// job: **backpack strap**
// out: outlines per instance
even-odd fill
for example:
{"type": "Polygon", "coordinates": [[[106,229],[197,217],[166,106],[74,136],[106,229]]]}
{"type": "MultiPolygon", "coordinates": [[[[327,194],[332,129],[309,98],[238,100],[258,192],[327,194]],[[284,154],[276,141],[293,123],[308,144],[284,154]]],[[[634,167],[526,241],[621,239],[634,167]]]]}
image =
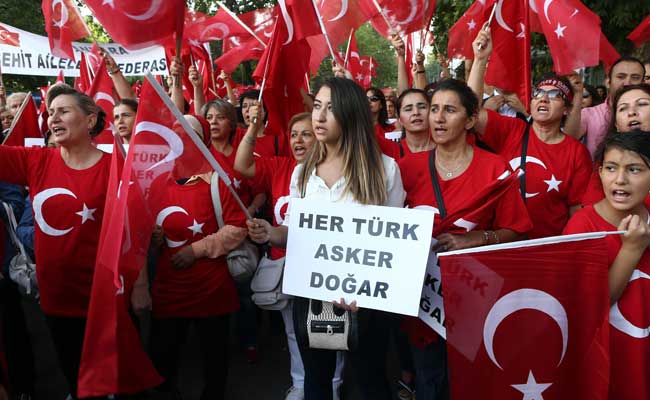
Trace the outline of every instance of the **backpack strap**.
{"type": "Polygon", "coordinates": [[[446,219],[447,214],[441,189],[437,174],[435,167],[435,149],[430,151],[429,160],[429,167],[432,184],[434,191],[438,208],[440,213],[441,219],[446,219]]]}

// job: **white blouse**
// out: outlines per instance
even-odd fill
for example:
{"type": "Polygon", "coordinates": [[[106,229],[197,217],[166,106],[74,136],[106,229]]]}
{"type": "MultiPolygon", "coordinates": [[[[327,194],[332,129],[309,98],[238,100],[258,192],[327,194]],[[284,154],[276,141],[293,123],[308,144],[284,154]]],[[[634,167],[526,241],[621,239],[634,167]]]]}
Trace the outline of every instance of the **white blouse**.
{"type": "MultiPolygon", "coordinates": [[[[330,188],[326,185],[323,179],[316,175],[316,169],[314,169],[309,177],[305,192],[304,199],[325,200],[345,204],[360,204],[354,200],[351,193],[344,193],[346,182],[344,175],[330,188]]],[[[385,173],[385,182],[387,190],[387,197],[383,206],[396,207],[403,207],[406,194],[403,188],[399,167],[394,159],[382,154],[382,160],[385,173]]],[[[300,198],[301,194],[298,185],[298,181],[303,164],[298,164],[294,169],[291,177],[289,198],[300,198]]],[[[289,226],[290,211],[290,204],[285,214],[284,225],[289,226]]]]}

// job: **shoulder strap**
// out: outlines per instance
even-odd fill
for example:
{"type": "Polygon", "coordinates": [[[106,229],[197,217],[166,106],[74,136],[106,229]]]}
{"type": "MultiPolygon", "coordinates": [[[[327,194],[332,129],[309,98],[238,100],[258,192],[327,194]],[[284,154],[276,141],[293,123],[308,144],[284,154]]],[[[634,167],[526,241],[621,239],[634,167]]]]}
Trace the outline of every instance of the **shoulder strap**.
{"type": "Polygon", "coordinates": [[[2,201],[2,204],[5,210],[7,215],[8,223],[7,230],[14,245],[18,250],[25,258],[29,263],[32,263],[31,257],[29,257],[23,245],[17,236],[16,231],[18,225],[12,207],[8,204],[2,201]]]}
{"type": "Polygon", "coordinates": [[[210,184],[210,188],[211,196],[215,214],[218,224],[219,228],[222,228],[224,226],[224,222],[223,217],[222,208],[219,191],[219,176],[217,172],[213,171],[210,184]]]}
{"type": "Polygon", "coordinates": [[[400,151],[400,158],[403,158],[404,156],[404,148],[401,140],[399,140],[398,143],[400,151]]]}
{"type": "Polygon", "coordinates": [[[528,123],[525,130],[522,141],[521,155],[520,160],[520,168],[524,173],[520,178],[520,192],[523,200],[526,202],[526,173],[525,175],[526,167],[526,163],[527,151],[529,139],[530,134],[531,124],[528,123]]]}
{"type": "Polygon", "coordinates": [[[429,160],[429,167],[432,184],[434,191],[438,208],[442,219],[446,218],[447,214],[437,174],[435,167],[435,149],[430,151],[429,160]]]}
{"type": "Polygon", "coordinates": [[[279,135],[274,135],[274,144],[275,156],[279,156],[279,135]]]}

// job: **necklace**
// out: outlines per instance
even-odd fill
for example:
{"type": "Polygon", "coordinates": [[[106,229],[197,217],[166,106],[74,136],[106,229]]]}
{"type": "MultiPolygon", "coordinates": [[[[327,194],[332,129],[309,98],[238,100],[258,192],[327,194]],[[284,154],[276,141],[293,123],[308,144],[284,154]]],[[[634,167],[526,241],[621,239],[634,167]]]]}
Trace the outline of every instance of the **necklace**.
{"type": "Polygon", "coordinates": [[[438,157],[437,156],[437,149],[436,152],[436,159],[435,159],[437,166],[441,168],[444,172],[446,177],[448,178],[452,178],[454,174],[455,173],[462,167],[463,163],[463,159],[461,158],[458,163],[454,168],[450,169],[445,168],[440,162],[438,157]]]}

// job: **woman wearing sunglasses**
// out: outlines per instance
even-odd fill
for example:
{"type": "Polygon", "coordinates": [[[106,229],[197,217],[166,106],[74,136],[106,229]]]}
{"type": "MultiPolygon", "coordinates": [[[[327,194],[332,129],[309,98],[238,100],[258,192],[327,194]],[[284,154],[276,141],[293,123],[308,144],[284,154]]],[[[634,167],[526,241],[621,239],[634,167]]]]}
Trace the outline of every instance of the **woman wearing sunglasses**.
{"type": "MultiPolygon", "coordinates": [[[[513,169],[520,168],[525,170],[525,176],[520,185],[520,193],[525,201],[534,227],[529,233],[530,238],[560,235],[571,214],[580,208],[583,194],[591,175],[592,163],[587,149],[579,142],[561,131],[561,125],[564,118],[569,113],[574,95],[570,84],[566,79],[555,76],[548,76],[540,81],[534,88],[530,106],[532,122],[528,124],[520,119],[501,116],[495,112],[483,109],[479,112],[476,128],[480,139],[508,161],[513,169]]],[[[483,85],[488,58],[492,50],[492,43],[489,28],[480,31],[473,44],[475,60],[473,64],[468,83],[475,93],[483,93],[483,85]]]]}

